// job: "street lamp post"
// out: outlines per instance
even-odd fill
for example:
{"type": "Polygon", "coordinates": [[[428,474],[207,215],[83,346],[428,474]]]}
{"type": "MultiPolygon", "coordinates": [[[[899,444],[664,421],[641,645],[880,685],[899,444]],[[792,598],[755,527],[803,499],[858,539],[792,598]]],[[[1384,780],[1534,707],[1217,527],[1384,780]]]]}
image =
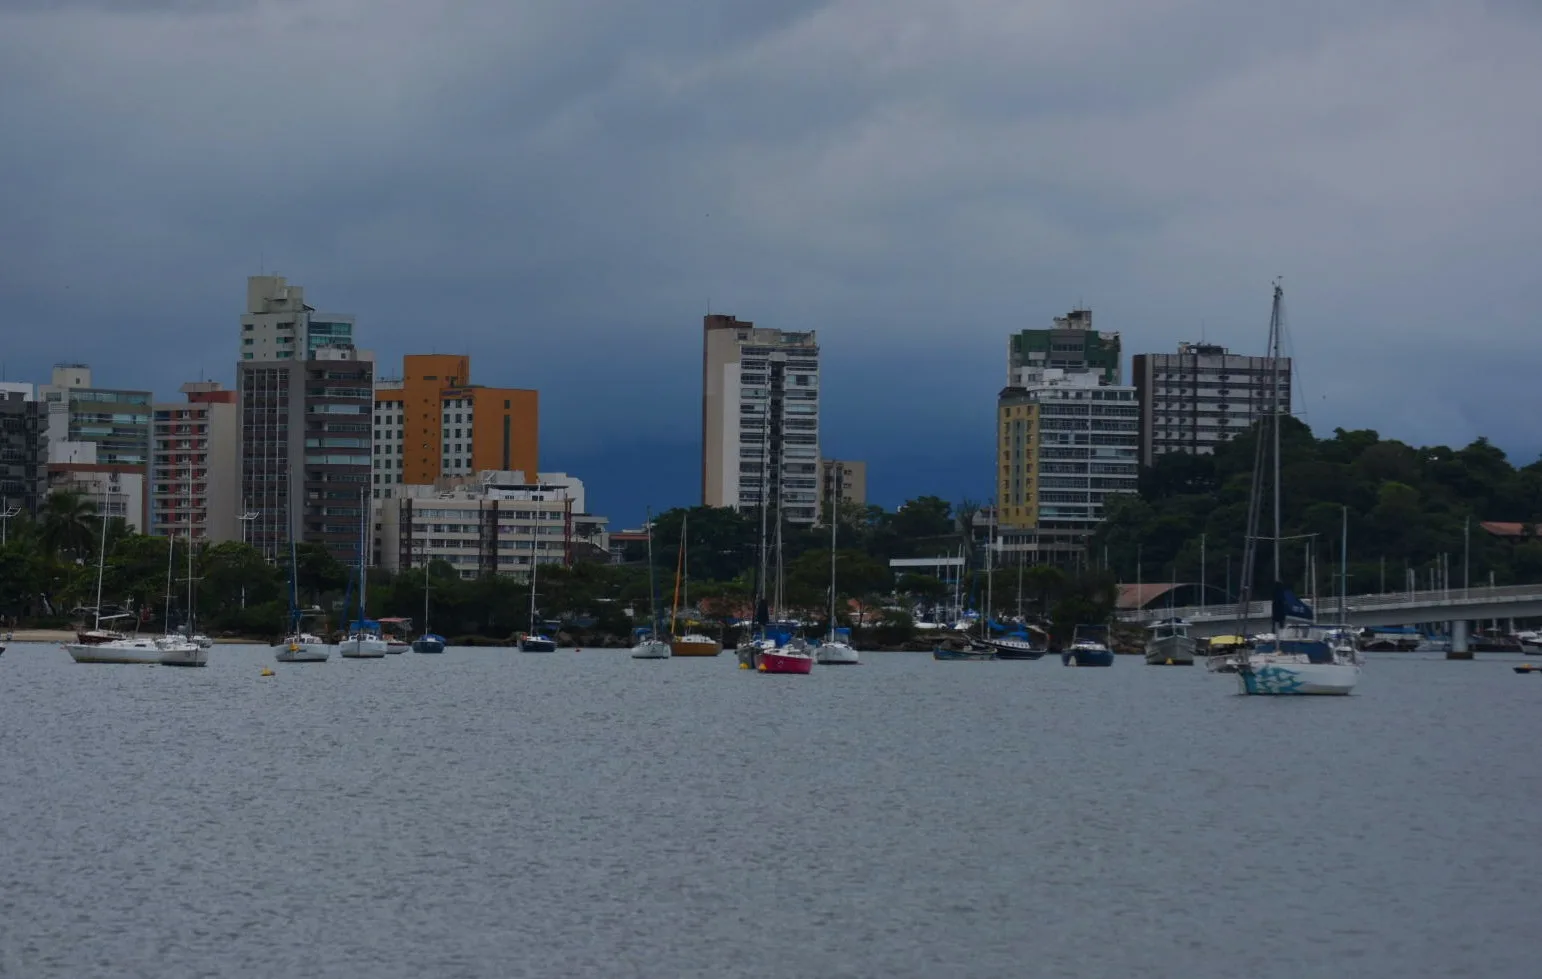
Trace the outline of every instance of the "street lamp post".
{"type": "MultiPolygon", "coordinates": [[[[259,512],[247,510],[236,518],[241,522],[243,545],[249,546],[249,527],[251,522],[259,516],[259,512]]],[[[241,589],[240,607],[245,610],[246,604],[246,589],[244,580],[241,589]]]]}
{"type": "Polygon", "coordinates": [[[8,539],[8,528],[9,520],[16,516],[21,512],[19,507],[12,505],[0,512],[0,547],[4,547],[8,539]]]}

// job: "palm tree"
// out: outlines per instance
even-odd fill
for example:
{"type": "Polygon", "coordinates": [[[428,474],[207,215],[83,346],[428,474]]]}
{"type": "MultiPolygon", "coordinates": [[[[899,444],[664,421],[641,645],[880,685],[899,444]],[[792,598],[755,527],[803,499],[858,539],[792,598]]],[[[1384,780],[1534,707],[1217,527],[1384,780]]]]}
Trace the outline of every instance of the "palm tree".
{"type": "Polygon", "coordinates": [[[74,558],[82,558],[92,552],[98,530],[95,524],[97,505],[82,494],[74,491],[62,491],[48,496],[39,516],[39,538],[47,552],[55,556],[65,555],[74,558]]]}

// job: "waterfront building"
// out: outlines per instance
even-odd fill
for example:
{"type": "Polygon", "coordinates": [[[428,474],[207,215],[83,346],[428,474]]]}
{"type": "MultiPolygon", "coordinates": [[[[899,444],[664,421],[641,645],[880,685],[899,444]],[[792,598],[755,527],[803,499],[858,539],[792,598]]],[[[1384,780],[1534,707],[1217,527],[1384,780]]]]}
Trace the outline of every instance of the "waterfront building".
{"type": "Polygon", "coordinates": [[[442,479],[435,485],[403,484],[393,497],[380,500],[381,566],[393,572],[441,561],[453,566],[463,579],[495,574],[527,577],[533,564],[568,566],[579,560],[604,562],[611,559],[606,517],[586,513],[583,483],[564,473],[541,473],[531,480],[523,472],[487,471],[442,479]]]}
{"type": "Polygon", "coordinates": [[[1118,332],[1094,331],[1091,310],[1083,308],[1073,310],[1063,317],[1054,317],[1052,328],[1022,330],[1009,337],[1008,346],[1009,377],[1026,368],[1031,370],[1060,369],[1073,371],[1089,370],[1098,374],[1104,383],[1117,386],[1122,380],[1121,340],[1118,332]]]}
{"type": "MultiPolygon", "coordinates": [[[[1269,357],[1231,354],[1225,347],[1212,344],[1181,342],[1176,353],[1137,354],[1133,359],[1132,372],[1140,412],[1141,430],[1140,463],[1151,466],[1159,456],[1170,453],[1212,454],[1217,446],[1238,436],[1270,410],[1269,388],[1272,366],[1269,357]]],[[[1287,414],[1291,411],[1291,359],[1282,357],[1279,367],[1279,410],[1287,414]]]]}
{"type": "Polygon", "coordinates": [[[1013,382],[998,395],[997,442],[997,505],[999,545],[1011,560],[1068,562],[1077,558],[1102,516],[1109,497],[1138,492],[1139,421],[1134,387],[1106,383],[1104,370],[1018,367],[1013,373],[1013,382]]]}
{"type": "Polygon", "coordinates": [[[356,564],[363,521],[369,520],[374,369],[373,355],[353,345],[353,317],[319,313],[304,303],[302,289],[275,275],[249,278],[247,309],[241,318],[242,354],[237,366],[240,419],[240,505],[249,521],[246,539],[272,561],[286,557],[290,540],[319,542],[345,564],[356,564]]]}
{"type": "Polygon", "coordinates": [[[465,476],[482,471],[538,471],[539,428],[538,394],[535,390],[487,387],[470,383],[471,362],[467,355],[405,355],[401,377],[377,380],[374,394],[372,497],[379,499],[400,495],[402,486],[433,486],[443,477],[465,476]]]}
{"type": "Polygon", "coordinates": [[[220,542],[240,539],[240,423],[236,391],[224,389],[218,381],[187,382],[179,389],[187,400],[152,405],[152,454],[150,466],[149,533],[220,542]]]}
{"type": "Polygon", "coordinates": [[[47,492],[47,448],[48,442],[46,405],[36,400],[33,386],[29,383],[0,382],[0,518],[7,521],[20,514],[36,515],[47,492]]]}
{"type": "Polygon", "coordinates": [[[767,503],[777,518],[792,524],[812,525],[818,517],[820,486],[819,463],[820,366],[817,337],[814,331],[796,332],[765,328],[722,314],[709,314],[703,320],[702,504],[751,510],[767,503]]]}

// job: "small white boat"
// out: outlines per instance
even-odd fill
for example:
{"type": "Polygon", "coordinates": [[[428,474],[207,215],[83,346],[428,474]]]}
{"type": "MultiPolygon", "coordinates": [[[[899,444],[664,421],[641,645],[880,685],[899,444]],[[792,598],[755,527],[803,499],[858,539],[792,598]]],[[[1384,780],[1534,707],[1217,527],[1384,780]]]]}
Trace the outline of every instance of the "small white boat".
{"type": "Polygon", "coordinates": [[[79,643],[65,644],[64,648],[76,663],[142,665],[158,665],[161,661],[161,651],[154,638],[129,637],[101,643],[79,643]]]}
{"type": "Polygon", "coordinates": [[[283,663],[325,662],[329,659],[330,653],[329,647],[325,640],[312,634],[302,632],[290,635],[274,646],[276,661],[283,663]]]}
{"type": "Polygon", "coordinates": [[[384,658],[387,654],[387,642],[378,635],[367,632],[355,632],[343,640],[339,645],[340,657],[357,659],[372,658],[384,658]]]}
{"type": "Polygon", "coordinates": [[[397,639],[389,639],[385,641],[387,653],[392,655],[403,654],[411,648],[411,643],[397,639]]]}
{"type": "Polygon", "coordinates": [[[860,665],[859,653],[851,646],[844,642],[835,640],[821,642],[814,650],[815,662],[821,665],[860,665]]]}
{"type": "Polygon", "coordinates": [[[669,659],[672,654],[669,642],[649,636],[644,636],[632,647],[631,657],[637,659],[669,659]]]}
{"type": "Polygon", "coordinates": [[[202,667],[206,666],[208,661],[208,650],[195,642],[180,636],[173,635],[163,637],[156,642],[162,654],[158,662],[161,666],[202,667]]]}

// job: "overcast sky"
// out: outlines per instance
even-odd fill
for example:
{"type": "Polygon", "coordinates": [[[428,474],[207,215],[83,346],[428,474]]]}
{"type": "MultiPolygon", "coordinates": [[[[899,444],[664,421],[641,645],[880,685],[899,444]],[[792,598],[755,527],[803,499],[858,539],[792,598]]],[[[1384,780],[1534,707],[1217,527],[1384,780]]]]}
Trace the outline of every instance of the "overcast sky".
{"type": "Polygon", "coordinates": [[[476,382],[541,389],[543,469],[568,469],[591,484],[591,508],[634,524],[644,509],[696,502],[699,484],[700,316],[710,308],[771,326],[818,330],[824,350],[825,454],[869,460],[872,497],[887,505],[921,493],[981,499],[990,493],[994,395],[1005,379],[1006,334],[1088,304],[1098,328],[1122,332],[1126,356],[1204,337],[1247,352],[1263,346],[1272,278],[1283,276],[1305,420],[1317,430],[1365,426],[1411,442],[1462,444],[1484,433],[1525,463],[1542,448],[1538,301],[1542,301],[1542,4],[1535,0],[969,0],[428,2],[411,0],[0,0],[0,358],[9,379],[44,380],[53,361],[90,361],[104,386],[147,387],[168,398],[186,378],[233,379],[245,275],[268,269],[304,285],[313,306],[357,315],[359,336],[394,374],[402,352],[470,352],[476,382]]]}

